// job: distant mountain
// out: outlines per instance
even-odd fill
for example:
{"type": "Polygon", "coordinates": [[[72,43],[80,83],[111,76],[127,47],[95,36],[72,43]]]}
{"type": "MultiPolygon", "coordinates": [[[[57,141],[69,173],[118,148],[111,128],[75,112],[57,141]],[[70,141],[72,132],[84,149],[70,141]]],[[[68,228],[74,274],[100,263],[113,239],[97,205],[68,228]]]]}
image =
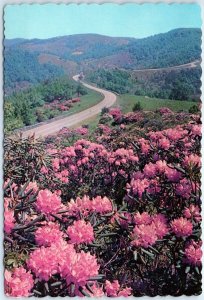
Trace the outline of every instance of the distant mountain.
{"type": "Polygon", "coordinates": [[[5,87],[12,89],[24,82],[32,84],[44,77],[44,79],[49,79],[49,77],[59,76],[60,72],[70,75],[80,71],[85,72],[102,68],[110,69],[121,68],[133,70],[134,69],[156,68],[167,67],[187,63],[195,60],[199,60],[201,56],[201,30],[194,28],[184,28],[182,29],[177,29],[164,33],[141,39],[117,37],[112,37],[95,34],[82,34],[58,37],[47,39],[34,39],[30,40],[18,39],[4,41],[5,50],[4,54],[5,58],[5,87]],[[24,67],[19,69],[19,65],[22,65],[24,58],[30,56],[30,58],[25,60],[24,67]]]}

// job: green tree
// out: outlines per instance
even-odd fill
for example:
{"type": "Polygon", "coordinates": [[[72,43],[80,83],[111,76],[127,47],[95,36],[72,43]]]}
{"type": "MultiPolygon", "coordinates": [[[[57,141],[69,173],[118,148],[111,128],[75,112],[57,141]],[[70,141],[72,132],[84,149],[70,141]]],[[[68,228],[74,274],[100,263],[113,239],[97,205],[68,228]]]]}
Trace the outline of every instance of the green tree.
{"type": "Polygon", "coordinates": [[[134,104],[133,109],[132,107],[133,112],[137,111],[141,111],[142,109],[142,107],[140,101],[138,101],[138,102],[134,104]]]}

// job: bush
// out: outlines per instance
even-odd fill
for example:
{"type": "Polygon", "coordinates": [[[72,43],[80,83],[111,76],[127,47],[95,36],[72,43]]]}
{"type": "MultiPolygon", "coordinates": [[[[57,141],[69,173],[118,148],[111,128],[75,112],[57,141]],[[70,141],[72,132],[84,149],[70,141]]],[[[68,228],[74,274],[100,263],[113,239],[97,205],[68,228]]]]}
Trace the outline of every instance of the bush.
{"type": "Polygon", "coordinates": [[[194,105],[190,107],[189,112],[189,113],[194,114],[200,111],[199,110],[199,109],[197,105],[194,105]]]}
{"type": "Polygon", "coordinates": [[[138,101],[138,102],[134,104],[133,109],[132,107],[133,112],[137,111],[141,111],[142,109],[142,107],[140,101],[138,101]]]}

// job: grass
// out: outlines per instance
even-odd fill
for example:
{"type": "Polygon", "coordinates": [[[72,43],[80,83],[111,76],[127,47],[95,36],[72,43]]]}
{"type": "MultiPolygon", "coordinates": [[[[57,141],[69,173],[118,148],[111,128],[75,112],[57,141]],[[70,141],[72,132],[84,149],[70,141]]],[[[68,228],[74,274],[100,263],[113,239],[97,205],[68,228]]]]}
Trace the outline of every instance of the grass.
{"type": "Polygon", "coordinates": [[[78,123],[71,128],[76,128],[81,126],[84,125],[88,125],[89,127],[89,133],[91,134],[96,128],[100,119],[100,114],[98,114],[96,115],[91,117],[78,123]]]}
{"type": "Polygon", "coordinates": [[[121,110],[125,113],[132,111],[133,105],[139,101],[143,109],[144,110],[149,111],[153,111],[159,108],[163,107],[167,107],[174,111],[185,110],[183,111],[188,111],[190,107],[196,104],[196,102],[190,101],[171,100],[167,99],[151,98],[145,98],[144,96],[140,96],[124,94],[117,97],[117,100],[116,105],[121,107],[121,110]]]}
{"type": "Polygon", "coordinates": [[[80,102],[76,103],[74,103],[73,107],[71,107],[67,115],[80,112],[93,106],[97,104],[101,101],[103,100],[103,96],[99,93],[91,90],[90,89],[88,95],[80,96],[80,102]]]}

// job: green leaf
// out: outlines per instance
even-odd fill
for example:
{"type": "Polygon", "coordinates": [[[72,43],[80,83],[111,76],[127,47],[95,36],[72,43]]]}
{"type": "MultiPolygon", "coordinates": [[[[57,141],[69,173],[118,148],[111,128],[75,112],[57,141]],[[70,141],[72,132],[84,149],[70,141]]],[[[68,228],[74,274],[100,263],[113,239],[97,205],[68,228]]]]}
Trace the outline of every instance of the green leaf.
{"type": "Polygon", "coordinates": [[[82,294],[83,295],[87,297],[91,297],[90,296],[82,287],[79,287],[79,290],[82,294]]]}
{"type": "Polygon", "coordinates": [[[190,266],[187,266],[185,270],[186,275],[188,272],[189,274],[190,268],[191,270],[190,266]]]}
{"type": "Polygon", "coordinates": [[[11,265],[15,263],[15,259],[8,259],[6,263],[7,265],[11,265]]]}
{"type": "Polygon", "coordinates": [[[61,285],[62,284],[61,281],[57,281],[59,282],[52,283],[51,286],[51,287],[55,287],[61,285]]]}
{"type": "Polygon", "coordinates": [[[137,261],[138,255],[136,249],[133,253],[134,257],[134,260],[137,261]]]}
{"type": "Polygon", "coordinates": [[[142,248],[141,247],[142,252],[143,252],[152,258],[154,258],[154,254],[142,248]]]}

